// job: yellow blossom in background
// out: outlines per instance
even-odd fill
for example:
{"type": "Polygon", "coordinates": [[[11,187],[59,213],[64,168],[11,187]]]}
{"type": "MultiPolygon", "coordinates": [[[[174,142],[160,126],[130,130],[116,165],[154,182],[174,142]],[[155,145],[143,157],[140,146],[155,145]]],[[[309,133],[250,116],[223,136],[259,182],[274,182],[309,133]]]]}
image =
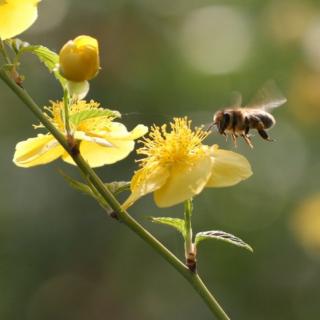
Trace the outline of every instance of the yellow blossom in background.
{"type": "Polygon", "coordinates": [[[14,37],[25,31],[27,29],[34,23],[37,18],[38,14],[37,9],[37,5],[41,0],[0,0],[0,38],[3,40],[14,37]]]}
{"type": "MultiPolygon", "coordinates": [[[[93,101],[88,102],[84,101],[79,101],[71,106],[69,113],[70,126],[73,133],[74,138],[80,142],[80,153],[91,167],[98,167],[107,164],[111,164],[123,159],[133,150],[135,144],[134,140],[144,135],[149,130],[145,125],[137,125],[132,131],[128,132],[126,127],[121,123],[112,121],[121,115],[118,112],[100,108],[98,103],[93,101]]],[[[74,161],[51,134],[40,134],[36,137],[30,138],[17,144],[13,160],[16,165],[22,167],[29,167],[46,164],[60,157],[65,161],[74,165],[74,161]]],[[[66,134],[64,123],[62,116],[63,112],[63,102],[52,102],[52,106],[47,108],[50,121],[64,134],[66,134]]],[[[40,125],[36,127],[44,127],[40,125]]]]}
{"type": "Polygon", "coordinates": [[[301,202],[293,216],[292,215],[291,226],[292,230],[297,240],[302,247],[308,252],[314,255],[320,256],[320,192],[319,192],[306,198],[301,202]]]}
{"type": "Polygon", "coordinates": [[[61,49],[59,55],[60,71],[63,76],[70,81],[79,82],[90,80],[95,77],[98,72],[100,68],[99,49],[98,45],[98,41],[94,38],[84,35],[82,35],[77,37],[73,40],[68,41],[61,49]]]}
{"type": "Polygon", "coordinates": [[[149,193],[153,193],[156,204],[160,207],[169,207],[189,199],[198,194],[206,187],[225,187],[234,185],[247,178],[252,174],[251,167],[246,158],[241,155],[234,152],[219,149],[217,145],[210,146],[201,144],[209,133],[201,128],[191,129],[191,122],[185,118],[175,118],[171,125],[171,129],[168,133],[166,124],[160,128],[156,126],[153,127],[148,138],[144,138],[142,142],[145,145],[136,152],[145,156],[143,159],[139,160],[141,168],[135,173],[131,181],[131,194],[123,206],[126,208],[130,206],[139,198],[149,193]]]}

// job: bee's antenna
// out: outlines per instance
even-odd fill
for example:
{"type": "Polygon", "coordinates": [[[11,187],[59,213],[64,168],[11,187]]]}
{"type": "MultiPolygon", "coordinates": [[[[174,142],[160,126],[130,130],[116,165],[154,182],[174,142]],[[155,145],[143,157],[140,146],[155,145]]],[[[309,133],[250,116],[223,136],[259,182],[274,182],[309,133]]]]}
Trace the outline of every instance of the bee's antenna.
{"type": "Polygon", "coordinates": [[[218,130],[217,127],[216,123],[213,122],[208,126],[209,127],[204,130],[207,131],[213,131],[210,129],[214,128],[216,132],[218,130]]]}

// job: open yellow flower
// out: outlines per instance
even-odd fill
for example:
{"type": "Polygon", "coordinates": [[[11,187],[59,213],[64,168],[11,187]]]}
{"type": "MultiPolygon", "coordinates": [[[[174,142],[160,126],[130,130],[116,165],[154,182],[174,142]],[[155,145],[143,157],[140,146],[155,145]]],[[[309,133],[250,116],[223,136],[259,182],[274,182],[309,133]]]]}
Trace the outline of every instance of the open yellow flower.
{"type": "MultiPolygon", "coordinates": [[[[107,164],[111,164],[123,159],[133,150],[135,144],[134,140],[144,135],[149,129],[143,125],[137,125],[132,131],[128,132],[126,127],[122,124],[113,120],[121,115],[119,112],[101,108],[98,103],[93,101],[87,102],[82,100],[77,102],[71,106],[69,113],[70,126],[73,133],[74,138],[80,142],[80,153],[91,167],[98,167],[107,164]]],[[[70,156],[55,139],[51,134],[40,134],[36,137],[17,143],[13,161],[16,165],[22,167],[29,167],[46,164],[60,157],[65,161],[71,164],[75,164],[70,156]]],[[[66,134],[63,118],[63,102],[51,102],[52,106],[47,108],[49,120],[64,134],[66,134]]],[[[35,128],[43,127],[44,126],[40,125],[35,128]]]]}
{"type": "Polygon", "coordinates": [[[37,9],[37,5],[41,0],[0,0],[0,38],[3,40],[11,38],[16,36],[24,31],[30,27],[34,23],[38,16],[37,9]]]}
{"type": "Polygon", "coordinates": [[[156,126],[152,127],[149,137],[145,139],[141,142],[145,145],[136,152],[145,156],[145,158],[139,160],[141,168],[135,173],[131,181],[131,194],[123,205],[125,209],[130,206],[139,198],[149,193],[153,193],[155,202],[160,207],[167,207],[175,205],[189,199],[198,194],[206,187],[225,187],[234,185],[247,178],[252,175],[251,167],[246,158],[241,155],[234,152],[219,149],[218,145],[208,146],[201,143],[207,137],[208,133],[201,128],[191,129],[191,121],[186,118],[175,118],[171,125],[171,129],[168,133],[166,124],[160,128],[156,126]]]}

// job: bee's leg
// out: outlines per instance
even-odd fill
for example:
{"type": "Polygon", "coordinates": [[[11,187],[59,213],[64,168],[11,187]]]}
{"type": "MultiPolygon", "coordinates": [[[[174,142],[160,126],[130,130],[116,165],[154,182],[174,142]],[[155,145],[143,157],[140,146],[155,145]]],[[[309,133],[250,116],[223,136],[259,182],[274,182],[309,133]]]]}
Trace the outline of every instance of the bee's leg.
{"type": "Polygon", "coordinates": [[[265,129],[265,127],[263,123],[260,119],[256,118],[257,122],[256,128],[259,134],[263,139],[271,142],[274,141],[274,140],[269,137],[265,129]]]}
{"type": "Polygon", "coordinates": [[[231,136],[235,147],[237,148],[238,147],[237,142],[237,135],[235,133],[231,133],[231,136]]]}
{"type": "Polygon", "coordinates": [[[269,137],[267,133],[264,129],[258,129],[258,132],[260,136],[264,139],[268,141],[273,142],[274,140],[269,137]]]}
{"type": "Polygon", "coordinates": [[[253,145],[251,140],[249,136],[244,133],[242,134],[241,135],[247,144],[252,148],[253,148],[253,145]]]}

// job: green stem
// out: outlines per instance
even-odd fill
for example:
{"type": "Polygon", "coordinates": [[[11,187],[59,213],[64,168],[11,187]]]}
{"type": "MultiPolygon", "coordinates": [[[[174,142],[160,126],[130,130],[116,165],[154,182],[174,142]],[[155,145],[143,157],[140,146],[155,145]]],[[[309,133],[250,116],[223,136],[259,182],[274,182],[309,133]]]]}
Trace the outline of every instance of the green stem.
{"type": "Polygon", "coordinates": [[[191,271],[195,272],[196,270],[196,256],[195,247],[193,241],[193,235],[191,219],[192,215],[193,209],[192,199],[188,199],[190,200],[185,201],[184,208],[185,231],[185,252],[186,264],[191,271]]]}
{"type": "Polygon", "coordinates": [[[220,320],[230,320],[222,308],[204,284],[198,274],[190,271],[179,259],[144,228],[121,207],[121,205],[92,169],[81,156],[79,152],[76,152],[61,133],[49,120],[43,113],[41,109],[34,101],[31,97],[25,90],[14,83],[4,70],[0,70],[0,77],[40,121],[70,155],[81,171],[88,178],[92,184],[114,211],[117,218],[153,248],[189,282],[207,305],[213,314],[220,320]]]}
{"type": "Polygon", "coordinates": [[[69,120],[69,110],[70,100],[69,93],[67,89],[64,89],[64,94],[63,98],[64,108],[63,116],[65,128],[68,137],[72,136],[71,135],[71,132],[69,120]]]}

